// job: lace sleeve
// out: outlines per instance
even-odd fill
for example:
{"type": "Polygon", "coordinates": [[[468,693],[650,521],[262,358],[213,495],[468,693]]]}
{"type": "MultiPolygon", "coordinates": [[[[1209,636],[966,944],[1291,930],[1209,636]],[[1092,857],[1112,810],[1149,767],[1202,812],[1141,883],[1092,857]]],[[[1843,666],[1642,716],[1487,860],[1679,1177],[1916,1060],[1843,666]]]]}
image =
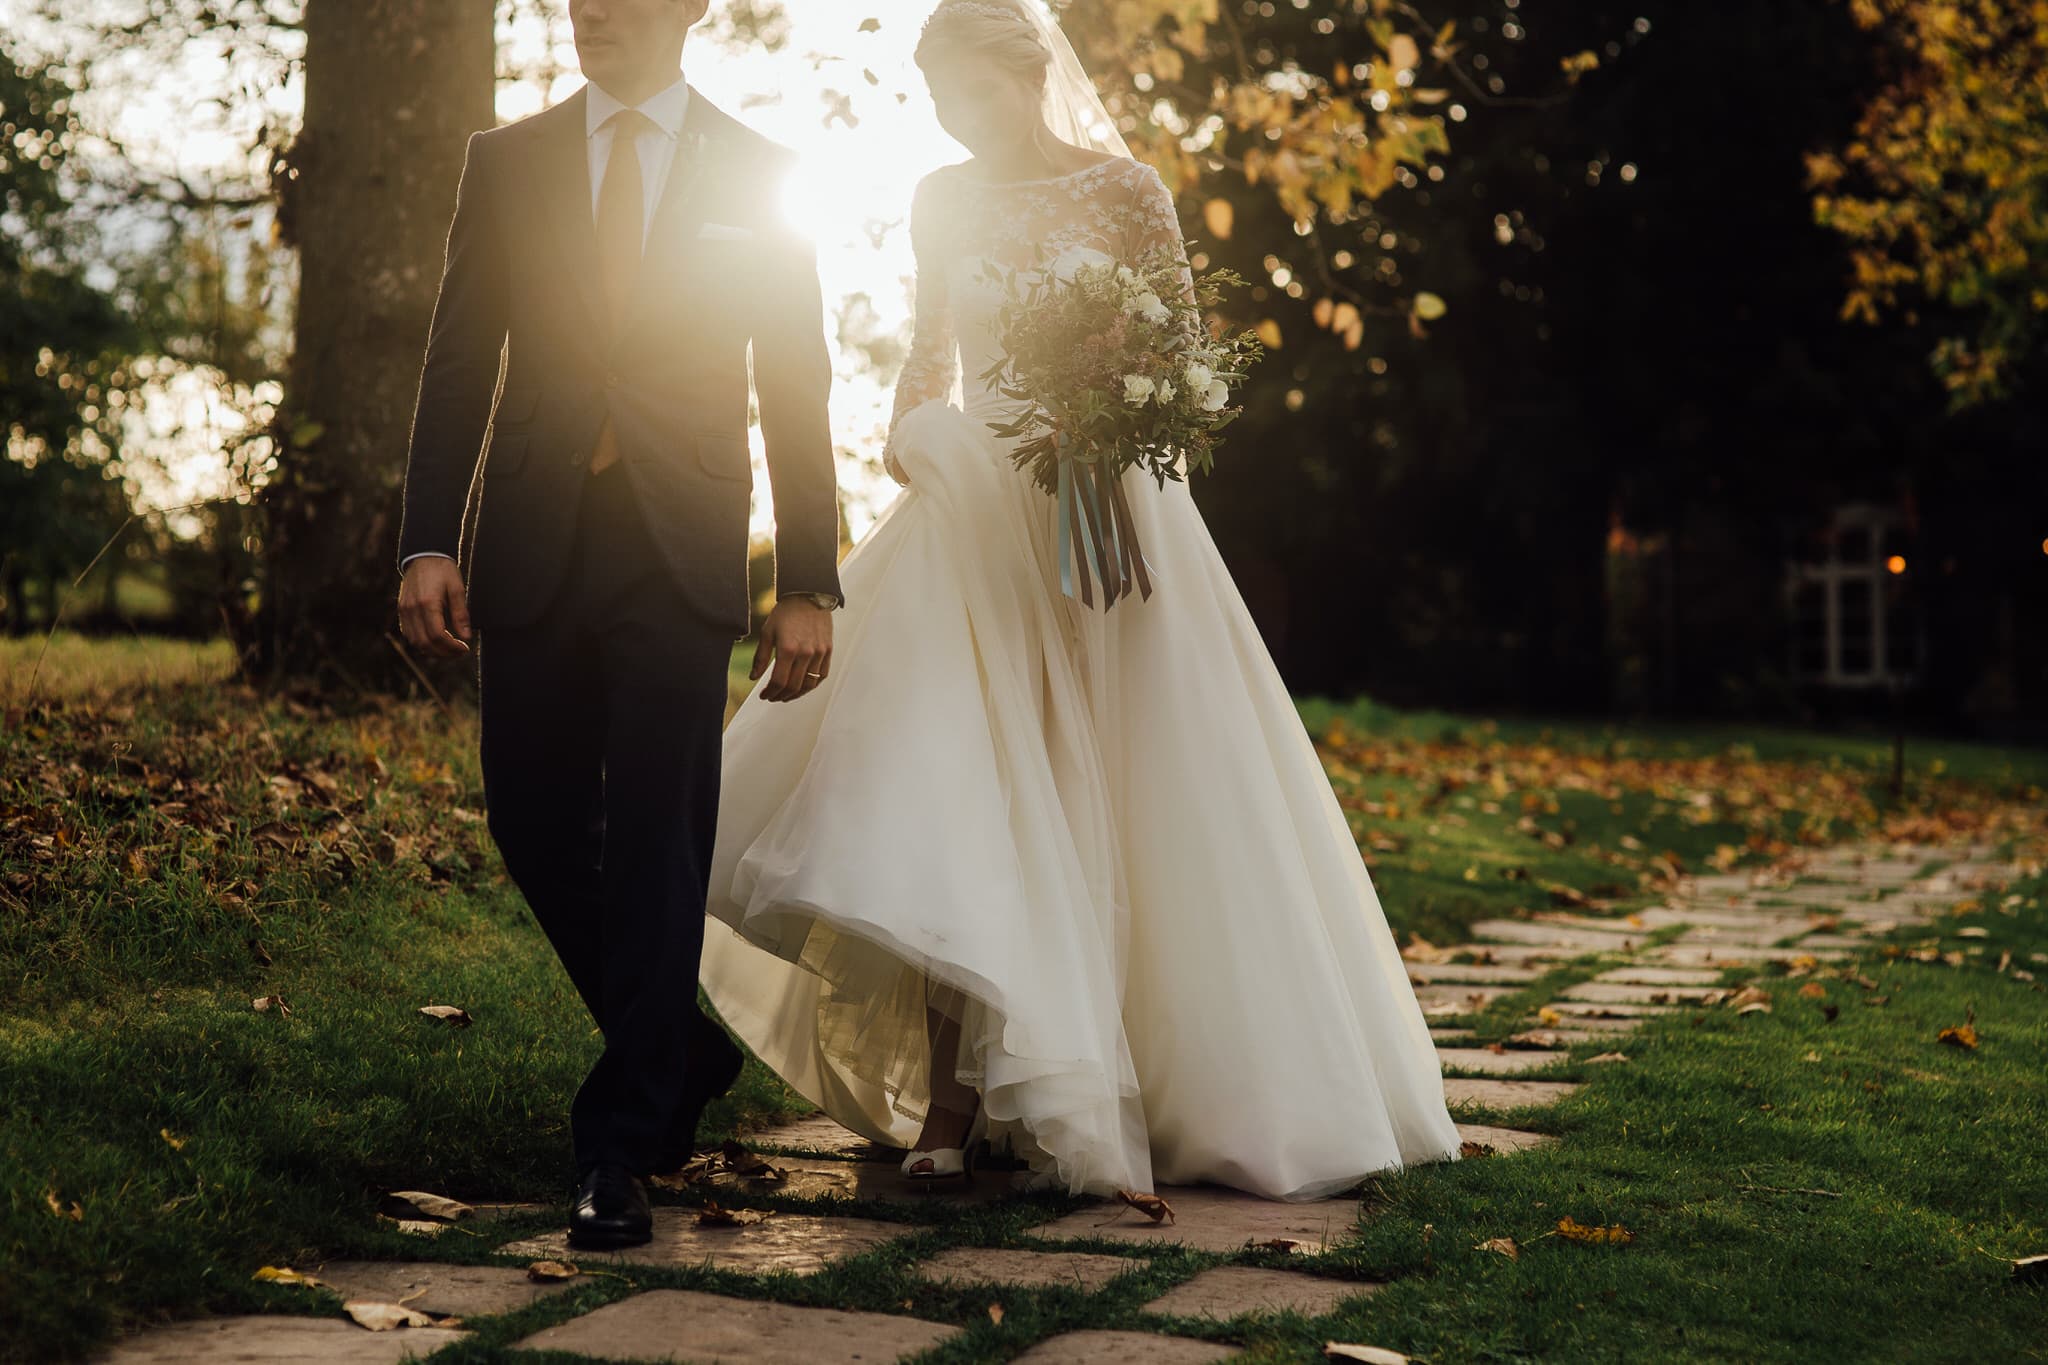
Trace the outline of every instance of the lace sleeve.
{"type": "Polygon", "coordinates": [[[896,385],[885,454],[892,454],[896,428],[906,413],[925,402],[950,396],[957,376],[958,360],[944,260],[936,245],[941,211],[936,201],[939,191],[935,176],[929,176],[918,185],[912,204],[911,232],[916,268],[913,340],[896,385]]]}
{"type": "Polygon", "coordinates": [[[1166,248],[1179,263],[1183,295],[1189,302],[1195,301],[1193,278],[1173,197],[1156,170],[1141,163],[1133,178],[1127,230],[1127,245],[1133,257],[1153,248],[1166,248]]]}

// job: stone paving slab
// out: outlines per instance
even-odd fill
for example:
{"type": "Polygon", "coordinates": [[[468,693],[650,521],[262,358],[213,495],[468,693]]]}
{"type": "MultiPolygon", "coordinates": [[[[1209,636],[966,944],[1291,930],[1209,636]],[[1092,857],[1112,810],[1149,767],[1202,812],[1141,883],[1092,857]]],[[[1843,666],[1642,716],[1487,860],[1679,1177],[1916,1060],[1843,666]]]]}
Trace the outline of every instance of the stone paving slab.
{"type": "Polygon", "coordinates": [[[1449,1044],[1454,1045],[1468,1042],[1476,1036],[1472,1029],[1443,1026],[1431,1026],[1428,1031],[1432,1041],[1438,1044],[1449,1044]]]}
{"type": "Polygon", "coordinates": [[[749,1147],[771,1147],[793,1152],[834,1156],[850,1160],[900,1160],[900,1156],[889,1149],[869,1142],[821,1113],[797,1121],[746,1135],[744,1140],[749,1147]]]}
{"type": "MultiPolygon", "coordinates": [[[[1770,962],[1788,962],[1808,951],[1796,948],[1746,948],[1728,944],[1716,945],[1695,942],[1666,944],[1646,951],[1645,959],[1663,965],[1684,966],[1751,967],[1770,962]]],[[[1823,949],[1810,954],[1823,960],[1847,956],[1844,950],[1823,949]]]]}
{"type": "Polygon", "coordinates": [[[1499,1075],[1512,1074],[1537,1069],[1567,1057],[1566,1052],[1536,1049],[1506,1049],[1497,1053],[1485,1047],[1459,1048],[1439,1047],[1438,1052],[1440,1064],[1445,1068],[1499,1075]]]}
{"type": "Polygon", "coordinates": [[[1773,947],[1788,939],[1810,932],[1813,926],[1807,920],[1759,921],[1747,927],[1734,927],[1715,925],[1699,925],[1685,930],[1675,941],[1681,943],[1763,948],[1773,947]]]}
{"type": "Polygon", "coordinates": [[[1478,1124],[1458,1123],[1457,1127],[1461,1140],[1472,1142],[1492,1149],[1497,1156],[1558,1144],[1562,1140],[1555,1135],[1534,1133],[1523,1130],[1478,1124]]]}
{"type": "Polygon", "coordinates": [[[1595,980],[1630,984],[1676,986],[1711,986],[1719,983],[1722,973],[1712,969],[1629,965],[1615,968],[1600,973],[1595,980]]]}
{"type": "Polygon", "coordinates": [[[1156,1225],[1138,1212],[1107,1202],[1084,1208],[1026,1234],[1036,1239],[1104,1239],[1141,1245],[1181,1244],[1208,1251],[1237,1251],[1248,1243],[1284,1239],[1302,1244],[1296,1254],[1316,1254],[1352,1234],[1363,1206],[1359,1200],[1337,1199],[1303,1203],[1278,1202],[1218,1186],[1166,1186],[1157,1191],[1175,1211],[1175,1223],[1156,1225]]]}
{"type": "Polygon", "coordinates": [[[1470,943],[1454,946],[1454,950],[1463,950],[1482,956],[1482,961],[1498,964],[1539,965],[1547,969],[1569,962],[1586,954],[1586,950],[1567,948],[1545,943],[1470,943]]]}
{"type": "Polygon", "coordinates": [[[346,1319],[272,1315],[253,1315],[190,1320],[148,1330],[125,1339],[94,1359],[97,1365],[226,1365],[230,1362],[249,1362],[253,1365],[392,1365],[403,1360],[419,1358],[470,1335],[463,1331],[439,1328],[414,1328],[389,1332],[371,1332],[346,1319]]]}
{"type": "Polygon", "coordinates": [[[800,1275],[813,1273],[832,1263],[917,1231],[914,1226],[851,1218],[781,1213],[736,1227],[701,1225],[697,1209],[662,1205],[654,1209],[653,1239],[649,1243],[607,1252],[569,1248],[566,1229],[545,1236],[513,1242],[498,1249],[503,1254],[539,1259],[569,1260],[581,1265],[603,1262],[676,1266],[706,1265],[746,1273],[786,1272],[800,1275]]]}
{"type": "Polygon", "coordinates": [[[1543,1047],[1568,1047],[1581,1043],[1598,1043],[1604,1048],[1611,1046],[1616,1038],[1641,1027],[1643,1020],[1582,1018],[1573,1020],[1574,1027],[1550,1027],[1534,1022],[1523,1033],[1533,1042],[1540,1042],[1543,1047]]]}
{"type": "Polygon", "coordinates": [[[746,1300],[689,1290],[657,1289],[636,1294],[513,1343],[514,1349],[570,1351],[611,1360],[686,1360],[738,1365],[744,1362],[805,1362],[809,1365],[871,1365],[926,1351],[959,1334],[960,1328],[903,1316],[746,1300]]]}
{"type": "Polygon", "coordinates": [[[1700,1003],[1720,995],[1723,988],[1716,986],[1690,986],[1656,985],[1594,980],[1575,984],[1561,993],[1566,1000],[1611,1003],[1672,1005],[1677,1004],[1700,1003]]]}
{"type": "Polygon", "coordinates": [[[1759,908],[1743,909],[1739,908],[1717,909],[1660,907],[1642,912],[1641,916],[1647,929],[1659,929],[1675,925],[1737,929],[1745,929],[1768,923],[1785,923],[1794,926],[1788,933],[1808,925],[1807,918],[1759,908]]]}
{"type": "Polygon", "coordinates": [[[1002,1169],[978,1170],[967,1179],[912,1180],[902,1175],[899,1164],[865,1161],[771,1155],[762,1158],[786,1177],[780,1180],[752,1178],[725,1170],[706,1179],[713,1189],[726,1189],[752,1194],[775,1194],[806,1198],[890,1201],[912,1203],[931,1201],[943,1204],[970,1205],[997,1202],[1010,1194],[1009,1171],[1002,1169]]]}
{"type": "Polygon", "coordinates": [[[1098,1254],[962,1247],[942,1251],[915,1267],[915,1274],[936,1284],[977,1283],[1026,1286],[1031,1288],[1064,1287],[1093,1292],[1123,1274],[1147,1268],[1146,1260],[1098,1254]]]}
{"type": "Polygon", "coordinates": [[[1446,984],[1416,987],[1415,992],[1416,998],[1426,1016],[1443,1016],[1474,1012],[1482,1009],[1493,1000],[1513,992],[1517,988],[1505,986],[1446,984]]]}
{"type": "Polygon", "coordinates": [[[1675,1012],[1683,1007],[1677,1005],[1615,1001],[1594,1001],[1560,998],[1548,1002],[1547,1007],[1573,1023],[1589,1018],[1644,1018],[1675,1012]]]}
{"type": "Polygon", "coordinates": [[[346,1299],[399,1303],[429,1313],[477,1317],[514,1311],[569,1287],[572,1281],[534,1282],[521,1269],[498,1266],[471,1266],[426,1262],[343,1261],[326,1263],[311,1272],[346,1299]]]}
{"type": "Polygon", "coordinates": [[[1200,1365],[1241,1355],[1241,1349],[1224,1344],[1138,1332],[1095,1331],[1069,1332],[1047,1339],[1012,1359],[1019,1365],[1120,1365],[1130,1361],[1140,1365],[1200,1365]]]}
{"type": "Polygon", "coordinates": [[[1406,967],[1410,982],[1418,986],[1436,983],[1525,984],[1539,979],[1548,969],[1527,964],[1507,963],[1425,963],[1409,962],[1406,967]]]}
{"type": "Polygon", "coordinates": [[[1555,950],[1573,949],[1574,954],[1597,951],[1624,951],[1641,944],[1647,934],[1620,925],[1617,931],[1598,930],[1544,922],[1506,919],[1493,919],[1476,922],[1470,928],[1476,938],[1541,946],[1555,950]]]}
{"type": "Polygon", "coordinates": [[[1285,1270],[1245,1267],[1222,1267],[1203,1272],[1143,1306],[1145,1311],[1156,1315],[1224,1320],[1259,1312],[1295,1312],[1312,1318],[1329,1314],[1346,1302],[1382,1289],[1381,1283],[1332,1280],[1285,1270]]]}
{"type": "Polygon", "coordinates": [[[1553,1103],[1581,1088],[1579,1083],[1509,1079],[1448,1077],[1444,1082],[1447,1106],[1454,1109],[1462,1106],[1481,1105],[1491,1108],[1508,1109],[1553,1103]]]}

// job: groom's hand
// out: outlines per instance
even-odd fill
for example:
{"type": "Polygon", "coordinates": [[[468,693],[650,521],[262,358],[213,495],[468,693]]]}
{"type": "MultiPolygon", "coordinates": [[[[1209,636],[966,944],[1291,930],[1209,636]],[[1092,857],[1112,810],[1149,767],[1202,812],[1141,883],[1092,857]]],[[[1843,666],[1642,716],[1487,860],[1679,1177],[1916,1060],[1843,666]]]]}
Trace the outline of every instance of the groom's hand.
{"type": "Polygon", "coordinates": [[[407,566],[401,583],[399,605],[402,634],[408,643],[434,657],[451,658],[468,653],[471,628],[467,610],[465,587],[455,560],[436,555],[415,559],[407,566]]]}
{"type": "Polygon", "coordinates": [[[832,629],[831,612],[816,603],[800,598],[780,599],[763,625],[749,679],[758,681],[774,661],[772,677],[759,696],[768,701],[792,701],[804,695],[817,686],[829,671],[832,629]]]}

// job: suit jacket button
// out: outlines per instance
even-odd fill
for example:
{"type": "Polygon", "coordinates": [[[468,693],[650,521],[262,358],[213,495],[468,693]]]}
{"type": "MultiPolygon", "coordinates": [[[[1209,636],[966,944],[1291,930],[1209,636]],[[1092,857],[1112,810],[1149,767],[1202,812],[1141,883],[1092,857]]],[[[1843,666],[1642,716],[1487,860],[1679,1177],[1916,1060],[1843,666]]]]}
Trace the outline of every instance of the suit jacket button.
{"type": "Polygon", "coordinates": [[[580,467],[584,459],[584,453],[580,448],[573,451],[569,457],[569,465],[573,468],[580,467]]]}

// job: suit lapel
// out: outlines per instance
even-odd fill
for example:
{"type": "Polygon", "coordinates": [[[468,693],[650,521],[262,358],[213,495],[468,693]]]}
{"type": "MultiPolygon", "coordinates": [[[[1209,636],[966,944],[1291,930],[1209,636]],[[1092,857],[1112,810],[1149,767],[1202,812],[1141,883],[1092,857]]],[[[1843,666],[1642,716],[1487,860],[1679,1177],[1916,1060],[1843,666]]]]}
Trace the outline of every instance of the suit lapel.
{"type": "Polygon", "coordinates": [[[564,273],[583,306],[587,320],[599,336],[603,334],[605,315],[594,219],[591,204],[588,140],[585,129],[587,90],[585,86],[555,108],[556,120],[543,143],[543,164],[540,169],[545,209],[558,243],[564,273]]]}

